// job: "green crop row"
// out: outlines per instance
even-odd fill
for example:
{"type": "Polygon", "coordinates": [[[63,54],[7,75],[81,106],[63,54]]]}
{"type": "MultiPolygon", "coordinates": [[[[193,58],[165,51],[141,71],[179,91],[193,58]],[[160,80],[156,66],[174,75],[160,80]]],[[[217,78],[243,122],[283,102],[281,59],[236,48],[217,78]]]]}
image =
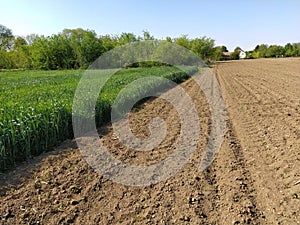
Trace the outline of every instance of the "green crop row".
{"type": "MultiPolygon", "coordinates": [[[[72,106],[76,88],[84,72],[79,70],[70,70],[66,71],[8,71],[0,73],[0,170],[2,171],[27,158],[48,150],[62,141],[73,137],[72,120],[72,106]]],[[[128,84],[137,79],[147,76],[159,76],[167,78],[178,83],[185,80],[197,71],[197,67],[190,67],[184,69],[187,73],[174,67],[163,66],[161,67],[137,68],[123,69],[114,74],[105,84],[99,96],[95,109],[97,127],[110,120],[110,115],[111,105],[121,89],[128,84]]],[[[153,88],[148,85],[143,90],[153,88]]]]}

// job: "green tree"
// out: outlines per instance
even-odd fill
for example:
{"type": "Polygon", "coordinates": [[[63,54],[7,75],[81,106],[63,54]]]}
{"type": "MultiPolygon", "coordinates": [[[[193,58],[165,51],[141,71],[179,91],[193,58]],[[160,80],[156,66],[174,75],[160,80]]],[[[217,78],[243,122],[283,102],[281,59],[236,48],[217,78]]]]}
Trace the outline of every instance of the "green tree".
{"type": "Polygon", "coordinates": [[[293,52],[292,56],[295,57],[299,57],[300,55],[300,43],[295,43],[291,46],[293,46],[293,52]]]}
{"type": "Polygon", "coordinates": [[[2,50],[0,50],[0,69],[11,69],[15,68],[14,61],[13,63],[12,57],[11,57],[9,52],[2,50]]]}
{"type": "Polygon", "coordinates": [[[209,60],[214,58],[215,51],[214,46],[214,40],[210,38],[208,38],[204,36],[205,37],[200,38],[196,38],[191,41],[191,50],[197,55],[204,60],[209,60]]]}
{"type": "Polygon", "coordinates": [[[268,49],[268,45],[264,44],[260,45],[257,45],[254,50],[253,55],[254,58],[262,58],[266,57],[266,53],[268,49]]]}
{"type": "Polygon", "coordinates": [[[0,50],[9,50],[11,47],[13,43],[12,42],[14,37],[12,33],[11,29],[8,28],[3,25],[0,24],[0,50]]]}
{"type": "Polygon", "coordinates": [[[284,48],[285,52],[285,56],[288,57],[289,57],[293,56],[294,48],[293,50],[293,45],[291,43],[287,43],[284,48]]]}
{"type": "Polygon", "coordinates": [[[224,52],[228,52],[228,51],[227,47],[223,45],[224,46],[217,46],[213,48],[213,52],[211,58],[213,60],[215,60],[219,61],[224,59],[224,52]]]}
{"type": "Polygon", "coordinates": [[[97,37],[95,32],[87,32],[84,37],[81,44],[81,48],[82,62],[81,67],[87,68],[85,67],[87,67],[97,59],[103,52],[103,48],[101,40],[97,38],[97,37]]]}
{"type": "Polygon", "coordinates": [[[188,40],[188,35],[182,35],[181,37],[177,38],[176,38],[174,42],[177,44],[182,46],[188,49],[191,49],[191,44],[189,38],[188,40]]]}
{"type": "Polygon", "coordinates": [[[246,54],[246,59],[254,59],[253,52],[255,51],[247,51],[246,54]]]}
{"type": "Polygon", "coordinates": [[[153,61],[162,62],[167,62],[171,64],[172,65],[194,65],[199,62],[199,58],[195,55],[194,56],[188,53],[190,51],[187,49],[185,49],[180,46],[171,44],[167,41],[161,41],[157,47],[154,48],[156,48],[153,55],[153,61]]]}
{"type": "Polygon", "coordinates": [[[77,68],[85,68],[88,66],[101,55],[104,51],[104,49],[102,45],[102,40],[98,38],[95,32],[93,31],[88,30],[84,30],[80,28],[76,29],[67,29],[63,30],[62,35],[65,36],[69,43],[69,44],[73,50],[74,55],[75,53],[75,58],[74,67],[77,68]]]}
{"type": "Polygon", "coordinates": [[[221,48],[224,46],[218,46],[214,48],[214,50],[213,59],[218,61],[222,60],[223,56],[224,48],[221,48]]]}
{"type": "Polygon", "coordinates": [[[221,51],[224,52],[228,52],[228,51],[227,47],[223,45],[222,47],[221,45],[221,51]]]}
{"type": "Polygon", "coordinates": [[[284,47],[277,45],[272,45],[267,49],[266,54],[265,56],[268,57],[283,57],[285,55],[285,51],[284,47]]]}
{"type": "Polygon", "coordinates": [[[154,40],[154,36],[151,35],[149,31],[143,31],[143,40],[154,40]]]}
{"type": "Polygon", "coordinates": [[[238,60],[239,59],[240,51],[243,50],[239,47],[237,47],[235,48],[233,53],[231,53],[230,58],[230,59],[234,60],[238,60]]]}
{"type": "Polygon", "coordinates": [[[61,34],[57,34],[59,35],[52,35],[49,39],[48,48],[48,52],[51,56],[51,69],[69,69],[74,68],[76,57],[69,40],[67,37],[61,34]]]}
{"type": "Polygon", "coordinates": [[[22,46],[27,45],[27,43],[25,39],[21,37],[16,37],[13,41],[13,48],[14,50],[17,49],[21,48],[22,46]]]}
{"type": "Polygon", "coordinates": [[[128,33],[124,32],[119,36],[118,37],[118,42],[119,46],[131,43],[138,41],[138,38],[132,33],[128,33]]]}
{"type": "Polygon", "coordinates": [[[172,38],[170,37],[166,37],[166,41],[170,43],[172,43],[172,38]]]}
{"type": "Polygon", "coordinates": [[[116,47],[117,45],[118,47],[118,38],[114,36],[106,35],[102,36],[100,36],[99,39],[102,44],[103,50],[103,52],[106,52],[116,47]]]}
{"type": "Polygon", "coordinates": [[[239,58],[239,52],[235,51],[230,54],[230,59],[233,60],[238,60],[239,58]]]}
{"type": "Polygon", "coordinates": [[[284,47],[285,52],[285,56],[288,57],[295,57],[300,56],[300,46],[299,42],[297,45],[297,43],[291,44],[292,43],[287,43],[284,47]]]}
{"type": "Polygon", "coordinates": [[[31,67],[31,58],[29,52],[29,47],[26,40],[25,39],[21,37],[18,37],[13,40],[13,45],[12,49],[11,54],[12,59],[16,68],[25,68],[30,69],[31,67]]]}
{"type": "Polygon", "coordinates": [[[37,69],[55,69],[55,67],[53,64],[54,59],[53,58],[53,54],[50,54],[50,47],[49,38],[43,37],[45,36],[39,36],[41,37],[37,37],[31,45],[30,49],[30,53],[32,64],[32,68],[37,69]]]}

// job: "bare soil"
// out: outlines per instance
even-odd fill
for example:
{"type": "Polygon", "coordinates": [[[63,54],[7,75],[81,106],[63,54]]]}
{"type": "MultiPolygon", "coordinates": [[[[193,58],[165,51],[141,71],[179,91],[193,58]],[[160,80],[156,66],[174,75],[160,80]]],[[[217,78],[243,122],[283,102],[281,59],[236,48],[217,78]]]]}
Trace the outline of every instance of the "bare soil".
{"type": "MultiPolygon", "coordinates": [[[[215,225],[240,224],[277,224],[296,225],[300,223],[300,180],[300,58],[270,59],[232,61],[217,63],[213,69],[221,87],[228,111],[228,118],[225,139],[218,155],[211,166],[203,172],[198,171],[198,165],[206,147],[210,124],[210,110],[203,93],[192,79],[182,84],[195,103],[201,122],[201,134],[196,153],[176,175],[165,181],[153,185],[142,187],[125,186],[106,179],[90,168],[83,158],[74,140],[68,140],[52,151],[27,161],[8,172],[0,175],[0,224],[207,224],[215,225]]],[[[133,133],[142,138],[149,135],[148,125],[150,120],[158,115],[167,122],[168,132],[164,141],[156,148],[148,152],[135,152],[118,142],[110,124],[99,128],[99,135],[115,157],[127,163],[141,165],[147,165],[160,161],[169,155],[174,149],[180,133],[180,122],[176,110],[166,101],[159,99],[151,99],[130,114],[130,123],[133,133]]]]}

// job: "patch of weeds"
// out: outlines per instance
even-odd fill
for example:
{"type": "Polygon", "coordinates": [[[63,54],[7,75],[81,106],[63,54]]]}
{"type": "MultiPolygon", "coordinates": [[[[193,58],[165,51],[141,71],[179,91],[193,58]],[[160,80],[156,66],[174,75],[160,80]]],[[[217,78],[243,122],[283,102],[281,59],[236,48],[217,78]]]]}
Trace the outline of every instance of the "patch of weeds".
{"type": "Polygon", "coordinates": [[[11,186],[10,189],[11,192],[14,192],[17,188],[15,186],[11,186]]]}
{"type": "Polygon", "coordinates": [[[283,185],[285,189],[290,188],[289,184],[288,183],[284,183],[283,185]]]}
{"type": "Polygon", "coordinates": [[[51,173],[47,170],[42,172],[43,176],[43,177],[48,178],[50,174],[51,173]]]}
{"type": "Polygon", "coordinates": [[[81,188],[76,186],[71,186],[70,188],[73,193],[75,194],[79,194],[81,192],[81,188]]]}
{"type": "Polygon", "coordinates": [[[285,173],[281,173],[280,175],[282,178],[286,178],[286,174],[285,173]]]}
{"type": "Polygon", "coordinates": [[[64,206],[62,202],[59,204],[58,211],[64,211],[64,206]]]}
{"type": "Polygon", "coordinates": [[[133,220],[137,220],[141,219],[141,215],[140,214],[136,214],[133,216],[133,220]]]}
{"type": "Polygon", "coordinates": [[[185,204],[189,204],[189,198],[183,198],[183,203],[185,204]]]}
{"type": "Polygon", "coordinates": [[[145,198],[146,199],[150,199],[150,197],[149,193],[145,192],[143,194],[145,198]]]}

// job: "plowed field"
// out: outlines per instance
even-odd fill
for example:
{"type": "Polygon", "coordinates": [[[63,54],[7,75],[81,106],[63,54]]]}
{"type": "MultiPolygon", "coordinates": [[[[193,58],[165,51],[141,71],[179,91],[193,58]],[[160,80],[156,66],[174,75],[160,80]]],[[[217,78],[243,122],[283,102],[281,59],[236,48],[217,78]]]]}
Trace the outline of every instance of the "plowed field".
{"type": "MultiPolygon", "coordinates": [[[[7,224],[198,224],[224,225],[231,224],[277,224],[300,225],[300,58],[289,59],[266,59],[219,62],[212,69],[219,82],[227,108],[228,117],[224,142],[214,162],[203,173],[197,169],[206,145],[211,123],[209,106],[203,93],[192,79],[185,81],[182,85],[195,103],[199,116],[202,130],[196,152],[186,165],[174,176],[163,182],[143,187],[125,186],[106,179],[92,170],[82,157],[74,140],[68,140],[51,152],[29,160],[6,173],[0,175],[0,224],[7,224]]],[[[99,128],[99,133],[105,144],[117,158],[127,163],[140,164],[154,163],[166,157],[175,147],[180,129],[177,111],[167,102],[160,99],[151,99],[129,114],[133,133],[141,137],[149,135],[148,124],[150,119],[158,115],[165,120],[168,126],[168,132],[164,141],[154,150],[146,153],[132,151],[119,143],[110,125],[99,128]]]]}

